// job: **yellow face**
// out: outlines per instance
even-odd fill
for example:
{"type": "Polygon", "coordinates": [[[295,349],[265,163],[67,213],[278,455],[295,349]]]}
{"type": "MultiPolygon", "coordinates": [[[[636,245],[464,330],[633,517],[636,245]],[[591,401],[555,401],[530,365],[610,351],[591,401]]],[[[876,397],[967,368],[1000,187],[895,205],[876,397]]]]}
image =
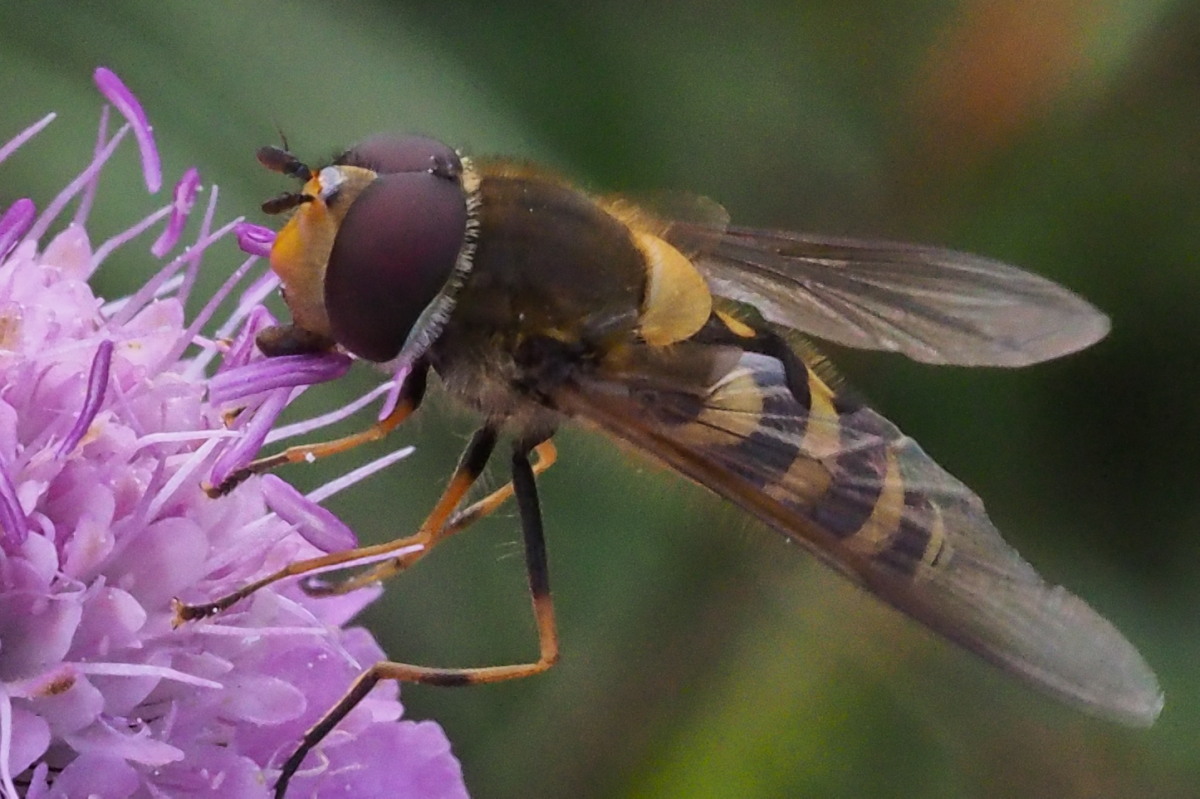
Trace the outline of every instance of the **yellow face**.
{"type": "Polygon", "coordinates": [[[292,216],[277,235],[270,256],[271,267],[283,283],[284,298],[292,314],[294,323],[305,330],[328,338],[332,336],[324,298],[325,273],[336,234],[348,209],[363,189],[378,176],[371,170],[353,166],[329,166],[314,174],[303,186],[301,195],[312,198],[297,206],[292,216]]]}

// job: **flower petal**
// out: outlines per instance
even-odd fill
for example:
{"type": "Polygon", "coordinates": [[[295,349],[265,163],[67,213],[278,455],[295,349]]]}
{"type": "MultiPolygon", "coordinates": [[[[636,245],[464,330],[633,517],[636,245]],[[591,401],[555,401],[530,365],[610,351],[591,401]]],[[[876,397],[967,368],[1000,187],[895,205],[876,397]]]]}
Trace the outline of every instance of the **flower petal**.
{"type": "Polygon", "coordinates": [[[4,645],[0,652],[0,680],[24,679],[39,674],[61,662],[69,649],[82,615],[82,607],[77,593],[67,593],[49,596],[39,595],[31,591],[0,593],[0,639],[4,645]]]}
{"type": "Polygon", "coordinates": [[[53,778],[50,796],[54,799],[66,799],[70,797],[101,797],[105,799],[123,799],[133,796],[140,786],[141,780],[136,770],[120,756],[98,751],[92,751],[78,756],[53,778]]]}
{"type": "Polygon", "coordinates": [[[20,774],[45,753],[49,746],[51,739],[50,725],[41,717],[21,707],[12,707],[11,730],[11,744],[8,752],[6,765],[12,774],[20,774]]]}
{"type": "Polygon", "coordinates": [[[353,548],[358,542],[353,532],[332,513],[306,497],[289,484],[276,476],[268,474],[263,477],[261,489],[268,506],[282,519],[290,524],[308,541],[324,553],[353,548]]]}
{"type": "Polygon", "coordinates": [[[297,717],[303,712],[307,704],[304,692],[288,681],[272,676],[259,675],[252,677],[233,680],[226,683],[222,704],[225,711],[230,717],[261,725],[277,724],[297,717]]]}

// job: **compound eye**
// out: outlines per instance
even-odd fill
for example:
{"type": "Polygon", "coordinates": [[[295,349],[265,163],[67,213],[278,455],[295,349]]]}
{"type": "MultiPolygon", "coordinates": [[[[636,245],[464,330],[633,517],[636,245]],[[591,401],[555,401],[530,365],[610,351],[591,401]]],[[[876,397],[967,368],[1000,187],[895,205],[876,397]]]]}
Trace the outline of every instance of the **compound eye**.
{"type": "Polygon", "coordinates": [[[335,237],[325,275],[325,305],[335,340],[349,351],[369,361],[384,362],[396,356],[426,307],[433,301],[452,274],[464,239],[467,220],[466,198],[458,182],[446,180],[426,171],[384,174],[367,186],[350,205],[335,237]]]}
{"type": "Polygon", "coordinates": [[[366,139],[345,152],[334,164],[364,167],[381,174],[417,172],[432,172],[444,177],[455,176],[461,172],[461,162],[457,153],[449,146],[432,138],[419,136],[398,136],[385,134],[366,139]]]}

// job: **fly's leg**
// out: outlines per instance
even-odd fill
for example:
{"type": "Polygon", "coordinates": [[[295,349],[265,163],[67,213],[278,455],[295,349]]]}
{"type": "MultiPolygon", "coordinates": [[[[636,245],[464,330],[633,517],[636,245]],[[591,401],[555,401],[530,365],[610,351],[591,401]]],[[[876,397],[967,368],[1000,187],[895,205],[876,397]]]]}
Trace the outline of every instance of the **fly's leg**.
{"type": "MultiPolygon", "coordinates": [[[[514,481],[508,483],[467,507],[453,514],[441,528],[432,533],[429,541],[423,550],[398,556],[385,561],[372,568],[338,582],[325,583],[314,580],[303,585],[306,593],[315,596],[343,594],[389,578],[408,568],[440,541],[459,532],[480,519],[493,513],[515,493],[514,481]]],[[[544,440],[532,449],[537,458],[531,467],[536,478],[557,461],[557,450],[550,440],[544,440]]]]}
{"type": "Polygon", "coordinates": [[[277,454],[258,459],[233,472],[216,486],[207,487],[206,492],[213,498],[227,494],[251,476],[265,473],[285,464],[311,461],[350,450],[364,444],[382,439],[403,422],[418,408],[425,392],[427,381],[428,365],[418,363],[404,382],[396,406],[388,416],[362,431],[335,440],[291,447],[277,454]]]}
{"type": "MultiPolygon", "coordinates": [[[[453,515],[437,537],[441,539],[460,532],[474,522],[491,514],[514,495],[514,483],[510,481],[490,494],[453,515]]],[[[538,457],[532,465],[533,475],[537,478],[557,462],[557,450],[552,441],[546,440],[536,445],[532,452],[538,457]]]]}
{"type": "Polygon", "coordinates": [[[275,799],[283,799],[289,782],[307,756],[370,691],[379,681],[392,680],[447,686],[462,686],[498,682],[530,676],[546,671],[560,658],[553,603],[551,597],[542,521],[536,487],[534,468],[529,459],[530,446],[517,446],[512,457],[512,487],[519,509],[528,582],[539,639],[539,656],[536,661],[520,664],[467,668],[436,668],[386,661],[377,663],[362,674],[338,703],[307,731],[298,747],[283,765],[274,789],[275,799]]]}
{"type": "Polygon", "coordinates": [[[407,553],[396,558],[408,566],[427,553],[440,531],[482,471],[494,448],[496,441],[496,429],[486,425],[475,433],[464,452],[452,477],[432,511],[415,534],[386,543],[333,553],[292,563],[209,603],[194,605],[183,604],[177,600],[173,603],[176,625],[192,620],[215,615],[266,586],[283,579],[326,570],[403,550],[407,553]]]}

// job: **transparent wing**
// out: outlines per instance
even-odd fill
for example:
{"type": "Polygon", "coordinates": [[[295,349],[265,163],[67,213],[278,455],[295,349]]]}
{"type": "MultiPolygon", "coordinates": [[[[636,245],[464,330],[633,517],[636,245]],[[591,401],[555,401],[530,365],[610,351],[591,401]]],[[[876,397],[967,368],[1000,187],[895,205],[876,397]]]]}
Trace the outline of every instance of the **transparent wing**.
{"type": "Polygon", "coordinates": [[[1078,296],[1051,281],[997,261],[945,249],[881,241],[868,241],[722,226],[714,213],[718,224],[689,220],[670,222],[663,236],[685,252],[696,253],[693,259],[716,295],[754,306],[771,322],[850,347],[895,351],[921,362],[978,366],[1022,366],[1074,352],[1100,340],[1110,328],[1107,317],[1078,296]]]}
{"type": "Polygon", "coordinates": [[[613,379],[593,379],[563,388],[555,402],[562,411],[591,422],[732,501],[814,553],[886,601],[950,639],[1042,689],[1094,713],[1135,725],[1151,724],[1163,703],[1155,676],[1133,646],[1105,619],[1063,588],[1049,585],[1001,537],[975,494],[931,460],[915,442],[870,408],[845,406],[810,370],[807,399],[799,403],[787,387],[779,361],[758,355],[741,353],[738,362],[707,387],[693,390],[680,382],[664,382],[659,374],[626,372],[613,379]]]}

